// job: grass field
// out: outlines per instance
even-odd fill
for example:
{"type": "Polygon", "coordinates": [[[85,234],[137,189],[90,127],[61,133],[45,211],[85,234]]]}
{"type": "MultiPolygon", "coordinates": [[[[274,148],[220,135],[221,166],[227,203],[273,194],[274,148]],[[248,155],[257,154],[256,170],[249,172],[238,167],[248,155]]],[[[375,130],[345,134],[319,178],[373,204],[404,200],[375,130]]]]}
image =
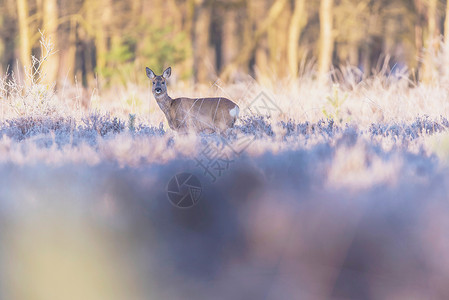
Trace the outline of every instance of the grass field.
{"type": "Polygon", "coordinates": [[[168,85],[171,96],[227,96],[240,105],[243,114],[226,139],[216,135],[180,135],[170,130],[148,87],[131,86],[84,93],[77,88],[62,85],[55,91],[44,85],[18,86],[15,92],[3,81],[0,132],[0,233],[1,299],[241,299],[442,299],[448,295],[449,263],[447,256],[449,248],[449,168],[449,87],[444,76],[428,85],[418,85],[411,81],[406,71],[384,71],[371,78],[361,80],[352,69],[334,75],[336,84],[320,84],[309,73],[296,80],[259,79],[243,78],[238,84],[224,84],[218,81],[210,86],[190,86],[180,82],[168,85]],[[170,203],[167,191],[170,180],[178,173],[193,174],[201,183],[201,195],[196,206],[181,209],[170,203]]]}

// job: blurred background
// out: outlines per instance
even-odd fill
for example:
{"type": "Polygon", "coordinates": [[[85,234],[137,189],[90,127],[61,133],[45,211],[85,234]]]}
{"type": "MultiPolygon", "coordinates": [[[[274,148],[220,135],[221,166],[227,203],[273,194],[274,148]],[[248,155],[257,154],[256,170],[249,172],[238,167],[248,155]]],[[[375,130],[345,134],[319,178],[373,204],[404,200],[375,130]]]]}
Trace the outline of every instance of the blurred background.
{"type": "Polygon", "coordinates": [[[449,55],[445,41],[449,36],[448,3],[436,0],[216,0],[0,0],[0,133],[0,299],[419,299],[449,299],[449,167],[449,72],[449,55]],[[147,65],[159,74],[170,65],[173,69],[169,91],[171,96],[225,96],[237,102],[243,111],[233,133],[255,140],[214,183],[197,164],[207,145],[218,145],[219,136],[179,135],[168,129],[166,118],[154,100],[144,71],[147,65]],[[199,203],[190,209],[177,209],[167,199],[167,184],[175,175],[186,171],[200,178],[203,190],[199,203]],[[271,118],[252,114],[247,109],[262,92],[280,109],[271,118]]]}
{"type": "Polygon", "coordinates": [[[359,69],[361,77],[368,76],[380,68],[386,60],[392,66],[408,67],[413,81],[429,81],[445,65],[435,63],[435,52],[440,51],[442,36],[449,36],[449,23],[446,19],[448,8],[446,1],[434,0],[189,0],[0,0],[0,73],[10,72],[21,65],[29,66],[31,55],[40,56],[39,29],[52,39],[56,52],[46,63],[47,81],[77,82],[85,87],[103,88],[111,85],[140,84],[145,80],[144,66],[150,66],[158,74],[167,66],[173,66],[175,79],[198,83],[212,82],[218,77],[225,81],[238,80],[240,74],[249,74],[254,77],[295,78],[307,68],[313,68],[318,78],[328,75],[334,66],[350,65],[359,69]]]}

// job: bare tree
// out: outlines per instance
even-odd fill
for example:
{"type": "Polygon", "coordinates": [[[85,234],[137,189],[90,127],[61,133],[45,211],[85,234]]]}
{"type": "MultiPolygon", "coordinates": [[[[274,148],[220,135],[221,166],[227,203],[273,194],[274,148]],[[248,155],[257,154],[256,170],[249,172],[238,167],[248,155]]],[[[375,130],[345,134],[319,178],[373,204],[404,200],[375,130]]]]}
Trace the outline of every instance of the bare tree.
{"type": "Polygon", "coordinates": [[[287,65],[288,65],[287,50],[288,46],[289,30],[291,16],[291,12],[290,1],[288,1],[285,7],[282,11],[279,16],[269,28],[267,32],[268,36],[269,54],[269,67],[273,74],[278,77],[285,77],[289,72],[287,65]]]}
{"type": "Polygon", "coordinates": [[[106,65],[106,58],[108,50],[108,33],[111,29],[111,23],[113,13],[112,8],[112,4],[110,0],[103,0],[99,1],[94,1],[96,6],[95,6],[98,13],[102,11],[100,19],[95,21],[94,28],[95,34],[96,57],[96,62],[97,72],[103,72],[106,65]]]}
{"type": "Polygon", "coordinates": [[[423,82],[430,83],[434,75],[435,69],[435,63],[433,59],[436,51],[438,47],[438,42],[437,38],[438,34],[437,19],[437,8],[438,0],[428,0],[427,2],[428,6],[427,11],[427,34],[424,38],[424,43],[426,50],[423,67],[423,74],[422,78],[423,82]]]}
{"type": "Polygon", "coordinates": [[[324,80],[327,73],[330,69],[332,62],[332,57],[334,42],[333,31],[332,33],[333,25],[333,0],[321,0],[320,5],[319,17],[320,23],[319,53],[318,58],[318,73],[320,80],[324,80]]]}
{"type": "Polygon", "coordinates": [[[222,65],[225,65],[231,62],[232,58],[236,56],[237,52],[238,42],[237,38],[238,38],[237,18],[235,10],[231,9],[226,12],[225,15],[223,27],[223,46],[222,65]]]}
{"type": "MultiPolygon", "coordinates": [[[[59,16],[58,11],[57,0],[42,0],[43,10],[43,28],[45,36],[50,39],[52,44],[55,49],[57,49],[58,41],[58,24],[59,16]]],[[[58,78],[59,60],[59,56],[57,52],[47,58],[42,67],[46,75],[45,82],[50,83],[55,82],[58,78]]]]}
{"type": "Polygon", "coordinates": [[[444,27],[444,41],[447,43],[449,43],[449,0],[447,1],[446,2],[445,18],[444,27]]]}
{"type": "Polygon", "coordinates": [[[247,64],[250,59],[252,54],[258,43],[261,37],[266,33],[269,28],[277,19],[280,15],[287,4],[287,0],[276,0],[272,5],[269,10],[268,15],[255,31],[251,40],[245,40],[245,43],[238,55],[234,58],[233,62],[227,65],[222,72],[220,77],[225,80],[230,76],[231,72],[238,68],[241,64],[247,64]]]}
{"type": "Polygon", "coordinates": [[[444,42],[445,46],[444,48],[445,54],[444,52],[445,57],[444,68],[444,72],[445,74],[449,74],[449,69],[448,71],[449,65],[449,0],[447,0],[446,3],[446,9],[444,27],[444,42]]]}
{"type": "Polygon", "coordinates": [[[193,40],[194,62],[194,70],[195,81],[200,82],[205,82],[209,79],[210,73],[210,68],[212,65],[212,60],[210,56],[209,42],[210,36],[209,32],[210,18],[210,9],[207,5],[207,1],[203,0],[196,0],[195,2],[193,22],[193,40]]]}
{"type": "Polygon", "coordinates": [[[289,29],[288,46],[287,53],[289,70],[292,77],[296,77],[298,70],[298,53],[299,41],[301,33],[303,29],[307,22],[307,14],[305,10],[305,0],[295,0],[294,6],[295,5],[293,14],[291,20],[289,29]]]}
{"type": "Polygon", "coordinates": [[[29,12],[27,0],[17,0],[18,21],[19,25],[19,34],[20,46],[19,44],[20,52],[20,61],[23,66],[30,67],[31,65],[31,51],[30,38],[28,24],[28,14],[29,12]]]}
{"type": "MultiPolygon", "coordinates": [[[[85,86],[94,84],[97,73],[110,84],[121,83],[131,80],[141,83],[144,78],[131,70],[140,70],[144,63],[150,61],[158,69],[167,64],[176,65],[180,78],[194,77],[196,82],[208,82],[218,71],[222,80],[228,80],[239,72],[254,73],[260,78],[273,76],[294,78],[298,76],[299,62],[312,52],[317,58],[318,79],[325,80],[332,66],[346,63],[363,68],[366,74],[370,73],[383,54],[391,54],[393,63],[405,64],[413,70],[418,70],[420,80],[429,81],[436,71],[435,51],[438,50],[439,34],[444,29],[445,40],[449,39],[449,1],[444,3],[438,0],[323,0],[317,1],[293,0],[113,0],[0,0],[0,37],[3,42],[2,59],[3,69],[18,60],[24,65],[29,65],[32,50],[38,50],[38,27],[50,38],[59,52],[43,64],[48,82],[57,80],[58,75],[71,77],[73,71],[85,86]],[[445,10],[447,15],[444,25],[440,20],[445,10]]],[[[449,50],[446,63],[449,64],[449,50]]]]}

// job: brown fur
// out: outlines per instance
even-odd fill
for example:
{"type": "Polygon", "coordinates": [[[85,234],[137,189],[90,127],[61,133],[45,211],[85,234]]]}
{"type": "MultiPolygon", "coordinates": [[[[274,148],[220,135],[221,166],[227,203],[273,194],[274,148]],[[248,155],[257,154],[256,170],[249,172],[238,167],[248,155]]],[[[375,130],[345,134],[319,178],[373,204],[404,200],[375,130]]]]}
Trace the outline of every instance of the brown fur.
{"type": "Polygon", "coordinates": [[[171,75],[171,68],[166,69],[162,75],[157,76],[147,67],[147,76],[152,80],[153,84],[152,88],[153,94],[159,106],[165,115],[169,125],[172,130],[183,132],[191,131],[200,132],[205,132],[209,133],[216,132],[222,133],[233,126],[238,116],[238,106],[232,101],[226,98],[198,98],[196,99],[184,97],[173,99],[167,94],[166,79],[171,75]],[[237,113],[233,115],[229,112],[232,110],[237,113]]]}

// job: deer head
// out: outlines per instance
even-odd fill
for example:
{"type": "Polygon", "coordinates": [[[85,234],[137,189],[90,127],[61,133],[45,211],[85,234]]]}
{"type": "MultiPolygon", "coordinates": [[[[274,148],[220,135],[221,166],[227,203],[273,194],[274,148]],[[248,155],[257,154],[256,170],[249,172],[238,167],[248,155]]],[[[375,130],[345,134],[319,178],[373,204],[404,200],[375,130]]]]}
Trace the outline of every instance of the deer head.
{"type": "Polygon", "coordinates": [[[162,75],[155,75],[155,74],[150,68],[146,67],[146,72],[147,76],[151,81],[152,79],[152,91],[154,96],[156,100],[162,99],[166,97],[167,93],[166,79],[170,78],[171,72],[171,68],[169,67],[164,71],[162,75]]]}

